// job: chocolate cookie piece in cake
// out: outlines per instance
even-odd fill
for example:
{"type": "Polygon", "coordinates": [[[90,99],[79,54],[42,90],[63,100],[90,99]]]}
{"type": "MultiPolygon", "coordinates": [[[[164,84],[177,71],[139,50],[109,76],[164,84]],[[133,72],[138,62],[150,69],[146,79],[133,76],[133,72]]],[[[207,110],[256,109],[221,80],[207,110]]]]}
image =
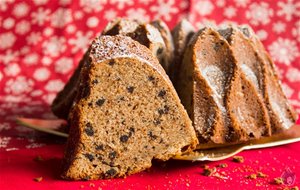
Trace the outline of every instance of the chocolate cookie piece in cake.
{"type": "Polygon", "coordinates": [[[245,78],[240,69],[229,44],[216,30],[209,28],[204,28],[194,35],[186,49],[184,56],[183,62],[180,69],[178,84],[178,93],[193,122],[200,144],[197,148],[201,148],[208,145],[212,146],[223,145],[229,143],[236,143],[246,141],[253,138],[259,138],[268,134],[269,130],[268,119],[266,110],[260,109],[263,105],[263,101],[255,91],[254,85],[245,78]]]}
{"type": "Polygon", "coordinates": [[[64,158],[64,170],[62,175],[63,179],[77,180],[122,177],[150,168],[152,159],[167,160],[175,155],[191,151],[197,145],[197,139],[190,120],[177,95],[167,75],[149,49],[128,37],[124,36],[101,36],[93,41],[89,54],[89,64],[85,65],[80,75],[80,87],[72,108],[69,119],[71,127],[64,158]]]}
{"type": "Polygon", "coordinates": [[[174,28],[171,33],[172,33],[172,37],[174,45],[174,58],[170,66],[170,73],[169,75],[175,86],[176,88],[176,77],[177,79],[179,73],[179,69],[181,66],[182,61],[186,46],[191,38],[195,33],[195,30],[191,23],[189,22],[185,19],[184,19],[178,23],[174,28]]]}
{"type": "Polygon", "coordinates": [[[161,20],[157,20],[150,23],[152,25],[159,30],[160,33],[162,37],[166,47],[165,51],[165,55],[162,60],[162,63],[161,63],[165,70],[167,74],[170,74],[170,65],[174,58],[174,46],[172,36],[170,31],[166,23],[161,20]]]}
{"type": "Polygon", "coordinates": [[[53,102],[51,105],[51,109],[54,114],[58,117],[60,118],[67,119],[68,117],[69,111],[72,105],[74,99],[77,93],[79,82],[79,77],[81,69],[83,66],[87,61],[87,53],[85,53],[79,64],[71,77],[63,89],[58,93],[53,102]]]}

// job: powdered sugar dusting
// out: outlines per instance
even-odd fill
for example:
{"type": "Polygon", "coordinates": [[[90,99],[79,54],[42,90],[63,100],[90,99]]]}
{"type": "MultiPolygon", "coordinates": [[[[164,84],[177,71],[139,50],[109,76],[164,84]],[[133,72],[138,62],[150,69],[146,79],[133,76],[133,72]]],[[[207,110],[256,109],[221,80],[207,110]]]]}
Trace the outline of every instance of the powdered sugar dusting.
{"type": "Polygon", "coordinates": [[[246,64],[242,64],[241,67],[242,70],[248,80],[249,80],[255,85],[256,89],[259,89],[259,85],[258,80],[255,74],[246,64]]]}
{"type": "Polygon", "coordinates": [[[273,110],[276,114],[279,119],[279,121],[284,129],[286,129],[290,128],[293,124],[287,115],[287,114],[284,109],[284,108],[279,105],[278,105],[277,101],[273,101],[275,100],[271,101],[271,105],[273,109],[273,110]]]}

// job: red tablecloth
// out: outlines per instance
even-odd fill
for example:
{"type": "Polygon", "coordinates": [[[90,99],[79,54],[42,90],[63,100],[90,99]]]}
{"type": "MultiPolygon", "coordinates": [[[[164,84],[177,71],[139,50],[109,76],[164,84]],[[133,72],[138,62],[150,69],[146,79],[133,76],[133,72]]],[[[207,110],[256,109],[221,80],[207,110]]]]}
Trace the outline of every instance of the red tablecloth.
{"type": "Polygon", "coordinates": [[[19,115],[30,117],[54,118],[49,109],[49,105],[57,93],[71,75],[83,53],[93,38],[98,35],[108,21],[117,17],[127,17],[147,21],[159,18],[163,19],[172,28],[180,18],[187,17],[198,29],[205,24],[211,25],[235,22],[240,24],[247,23],[252,26],[274,59],[283,82],[284,91],[299,113],[300,110],[300,0],[283,0],[279,1],[269,0],[260,1],[242,0],[134,0],[81,0],[77,1],[65,0],[30,0],[26,1],[16,0],[0,0],[0,189],[96,189],[100,187],[105,189],[227,189],[235,187],[246,189],[259,189],[285,187],[289,184],[278,186],[271,183],[274,177],[279,177],[283,174],[289,175],[296,178],[291,187],[300,184],[300,143],[293,144],[269,149],[247,151],[240,154],[244,156],[246,162],[238,164],[233,162],[229,159],[224,161],[207,163],[210,167],[216,166],[220,163],[227,163],[228,168],[217,168],[220,177],[206,177],[202,175],[203,170],[200,166],[205,163],[195,163],[175,161],[170,161],[166,163],[155,163],[153,168],[148,171],[131,176],[125,179],[103,180],[88,182],[69,182],[63,181],[58,178],[60,160],[62,156],[64,140],[59,138],[33,131],[15,124],[14,118],[19,115]],[[265,173],[269,177],[253,180],[245,177],[259,171],[265,173]],[[37,155],[41,155],[45,161],[38,162],[33,160],[37,155]],[[43,177],[42,182],[35,182],[33,178],[43,177]]]}

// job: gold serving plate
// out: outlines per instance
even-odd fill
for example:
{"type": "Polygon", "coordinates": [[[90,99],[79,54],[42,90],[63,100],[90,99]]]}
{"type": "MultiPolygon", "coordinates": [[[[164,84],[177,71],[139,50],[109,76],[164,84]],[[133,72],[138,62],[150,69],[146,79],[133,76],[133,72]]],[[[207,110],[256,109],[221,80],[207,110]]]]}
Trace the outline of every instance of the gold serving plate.
{"type": "MultiPolygon", "coordinates": [[[[212,148],[209,146],[203,146],[199,148],[202,148],[189,153],[178,156],[176,156],[172,159],[180,160],[199,161],[217,161],[225,159],[233,156],[240,152],[245,150],[266,148],[288,144],[296,142],[300,142],[300,125],[295,125],[290,128],[286,130],[281,133],[274,135],[270,137],[264,137],[260,139],[253,140],[240,144],[229,145],[212,148]]],[[[31,128],[39,131],[44,132],[62,137],[68,137],[68,135],[65,131],[65,127],[67,123],[65,120],[58,119],[52,120],[39,119],[27,118],[17,118],[17,123],[23,126],[31,128]]]]}

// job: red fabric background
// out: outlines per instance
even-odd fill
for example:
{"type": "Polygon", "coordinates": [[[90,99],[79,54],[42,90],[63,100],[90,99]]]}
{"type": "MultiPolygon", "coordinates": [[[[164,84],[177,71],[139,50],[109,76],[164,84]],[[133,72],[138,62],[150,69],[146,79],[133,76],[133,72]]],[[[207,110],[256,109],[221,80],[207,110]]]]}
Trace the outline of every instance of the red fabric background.
{"type": "MultiPolygon", "coordinates": [[[[126,17],[138,19],[145,21],[161,18],[172,28],[181,18],[186,17],[198,28],[207,25],[225,24],[231,22],[241,24],[246,23],[252,26],[275,61],[279,73],[282,79],[284,91],[299,113],[300,109],[300,0],[283,0],[279,1],[267,0],[260,1],[256,0],[166,0],[81,0],[77,1],[65,0],[52,1],[48,0],[1,0],[0,5],[0,189],[7,189],[80,189],[82,184],[84,189],[96,189],[101,186],[105,189],[196,189],[228,189],[233,186],[245,189],[272,188],[278,187],[270,183],[274,177],[279,177],[288,166],[296,177],[295,185],[300,185],[300,143],[269,149],[248,151],[241,153],[246,159],[245,163],[241,164],[234,163],[229,159],[220,163],[227,163],[230,167],[217,169],[225,172],[227,179],[219,179],[215,177],[205,177],[201,175],[203,163],[194,163],[174,161],[167,162],[165,166],[158,164],[148,171],[122,179],[93,181],[96,187],[90,187],[90,182],[66,182],[58,179],[59,161],[62,156],[63,140],[55,137],[30,130],[18,125],[14,121],[15,117],[20,115],[29,117],[54,118],[49,109],[49,105],[57,93],[71,75],[83,53],[93,38],[99,34],[108,21],[116,17],[126,17]],[[269,175],[266,179],[250,180],[244,176],[260,170],[269,175]],[[42,155],[46,161],[37,163],[32,159],[38,155],[42,155]],[[33,181],[33,178],[41,176],[45,179],[39,183],[33,181]]],[[[220,162],[206,163],[213,167],[220,162]]]]}

